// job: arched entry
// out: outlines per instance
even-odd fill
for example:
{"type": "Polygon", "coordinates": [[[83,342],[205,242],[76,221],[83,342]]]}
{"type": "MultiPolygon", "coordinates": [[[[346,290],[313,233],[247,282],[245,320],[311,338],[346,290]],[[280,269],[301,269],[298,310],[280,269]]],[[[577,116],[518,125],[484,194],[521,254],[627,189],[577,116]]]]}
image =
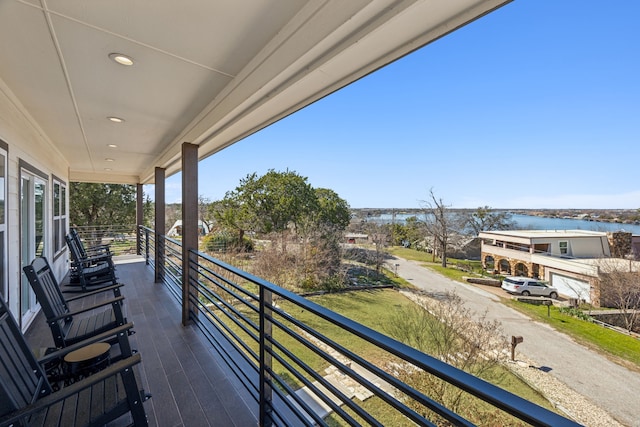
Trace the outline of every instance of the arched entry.
{"type": "Polygon", "coordinates": [[[486,255],[488,256],[485,256],[484,262],[483,264],[486,271],[494,271],[495,269],[495,261],[493,257],[494,256],[486,255]]]}
{"type": "Polygon", "coordinates": [[[502,273],[511,274],[511,267],[509,263],[506,259],[501,259],[499,262],[499,271],[502,273]]]}

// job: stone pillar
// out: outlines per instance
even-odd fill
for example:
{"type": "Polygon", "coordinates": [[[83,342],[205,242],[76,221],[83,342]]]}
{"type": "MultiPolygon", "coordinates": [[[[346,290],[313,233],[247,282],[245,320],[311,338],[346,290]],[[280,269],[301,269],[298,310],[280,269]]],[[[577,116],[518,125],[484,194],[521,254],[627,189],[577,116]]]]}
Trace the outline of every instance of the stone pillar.
{"type": "Polygon", "coordinates": [[[632,233],[628,232],[619,231],[617,232],[611,232],[607,233],[607,238],[609,242],[610,249],[612,257],[620,258],[624,258],[628,254],[632,254],[632,233]]]}

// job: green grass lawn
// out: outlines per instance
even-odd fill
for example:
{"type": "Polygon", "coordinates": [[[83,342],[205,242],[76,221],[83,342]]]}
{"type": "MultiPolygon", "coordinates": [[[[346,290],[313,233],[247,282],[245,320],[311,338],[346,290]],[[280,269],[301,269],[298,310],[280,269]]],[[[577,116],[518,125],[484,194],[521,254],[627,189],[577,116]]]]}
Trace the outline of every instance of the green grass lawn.
{"type": "Polygon", "coordinates": [[[417,261],[423,264],[424,266],[436,271],[444,276],[454,280],[466,283],[463,278],[471,275],[472,273],[458,269],[456,265],[457,263],[461,263],[466,266],[470,266],[474,271],[481,271],[481,265],[480,261],[459,260],[448,258],[448,267],[442,267],[441,262],[437,257],[434,263],[432,254],[407,248],[397,247],[390,247],[387,251],[391,254],[408,260],[417,261]]]}
{"type": "Polygon", "coordinates": [[[600,351],[617,362],[640,371],[640,340],[630,336],[572,316],[561,312],[557,307],[550,307],[550,317],[547,316],[547,307],[528,304],[509,299],[504,303],[522,312],[539,321],[549,324],[559,331],[566,333],[581,343],[596,351],[600,351]]]}
{"type": "Polygon", "coordinates": [[[418,251],[413,249],[395,246],[387,248],[387,252],[393,255],[409,260],[417,261],[422,262],[433,262],[432,255],[426,252],[418,251]]]}

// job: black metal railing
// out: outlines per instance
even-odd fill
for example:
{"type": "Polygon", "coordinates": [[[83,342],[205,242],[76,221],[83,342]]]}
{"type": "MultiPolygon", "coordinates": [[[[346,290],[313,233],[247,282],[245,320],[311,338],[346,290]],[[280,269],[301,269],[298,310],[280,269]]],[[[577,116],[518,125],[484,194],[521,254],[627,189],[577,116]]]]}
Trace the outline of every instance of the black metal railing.
{"type": "Polygon", "coordinates": [[[136,254],[136,238],[137,228],[135,224],[125,224],[123,225],[82,226],[74,227],[77,231],[80,238],[86,247],[108,244],[113,255],[136,254]]]}
{"type": "MultiPolygon", "coordinates": [[[[411,383],[409,378],[424,374],[461,392],[462,399],[475,407],[488,406],[492,414],[500,411],[505,420],[517,418],[532,425],[575,426],[574,422],[393,339],[300,296],[200,252],[192,251],[189,262],[190,274],[189,292],[190,306],[196,308],[189,316],[208,339],[217,353],[258,406],[261,425],[451,425],[474,425],[478,420],[467,419],[429,395],[429,391],[411,383]]],[[[163,281],[177,298],[181,299],[181,277],[180,242],[157,235],[164,242],[163,281]]],[[[148,238],[154,233],[146,228],[141,234],[148,238]]],[[[155,245],[143,242],[142,247],[150,248],[155,245]]]]}

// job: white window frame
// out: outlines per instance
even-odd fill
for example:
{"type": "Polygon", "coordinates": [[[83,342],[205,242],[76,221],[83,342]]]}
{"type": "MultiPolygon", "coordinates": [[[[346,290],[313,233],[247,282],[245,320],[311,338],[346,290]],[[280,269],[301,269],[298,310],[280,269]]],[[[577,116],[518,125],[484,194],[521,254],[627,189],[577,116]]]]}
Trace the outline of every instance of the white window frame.
{"type": "Polygon", "coordinates": [[[569,251],[569,242],[567,241],[560,241],[558,242],[559,246],[559,251],[560,255],[568,255],[569,251]]]}
{"type": "Polygon", "coordinates": [[[0,166],[2,169],[0,172],[0,202],[2,205],[0,215],[0,265],[0,293],[5,302],[8,302],[8,259],[7,246],[8,242],[7,235],[7,206],[8,184],[8,145],[4,141],[0,140],[0,150],[1,162],[0,166]]]}
{"type": "Polygon", "coordinates": [[[63,180],[53,175],[52,196],[52,217],[53,231],[52,235],[53,239],[53,246],[54,258],[56,258],[62,254],[66,248],[66,244],[65,237],[68,224],[68,215],[67,204],[68,190],[67,183],[63,180]]]}

